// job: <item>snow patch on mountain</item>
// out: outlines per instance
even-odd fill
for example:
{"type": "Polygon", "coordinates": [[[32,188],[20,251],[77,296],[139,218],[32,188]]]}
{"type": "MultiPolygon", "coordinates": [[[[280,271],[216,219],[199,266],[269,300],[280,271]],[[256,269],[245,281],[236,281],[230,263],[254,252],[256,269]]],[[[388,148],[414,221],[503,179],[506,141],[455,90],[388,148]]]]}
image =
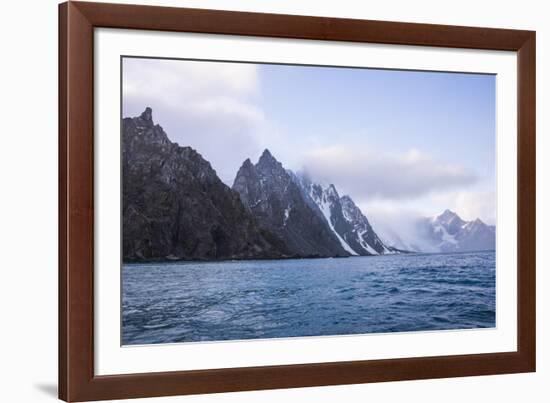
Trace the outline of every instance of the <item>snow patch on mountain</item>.
{"type": "Polygon", "coordinates": [[[485,224],[480,218],[470,221],[464,220],[456,213],[448,209],[440,214],[432,217],[418,217],[412,211],[407,214],[376,216],[377,230],[386,245],[394,248],[413,252],[430,253],[465,252],[470,251],[495,250],[495,226],[485,224]]]}
{"type": "Polygon", "coordinates": [[[287,222],[289,218],[290,212],[292,208],[289,206],[285,209],[284,213],[283,226],[286,226],[287,222]]]}
{"type": "Polygon", "coordinates": [[[364,230],[359,230],[358,233],[358,239],[361,245],[364,248],[370,253],[374,255],[378,255],[379,253],[375,250],[367,243],[364,241],[363,236],[365,235],[366,231],[364,230]]]}
{"type": "MultiPolygon", "coordinates": [[[[458,242],[453,235],[449,234],[449,233],[445,227],[436,222],[433,227],[435,233],[439,235],[440,235],[442,240],[441,245],[443,245],[446,243],[454,244],[458,244],[458,242]]],[[[462,228],[464,227],[463,225],[462,228]]]]}
{"type": "Polygon", "coordinates": [[[323,185],[314,182],[304,173],[292,174],[293,180],[299,185],[308,203],[316,208],[325,219],[329,227],[334,233],[340,241],[345,250],[354,255],[373,255],[398,253],[398,251],[385,245],[374,231],[368,220],[349,196],[340,197],[336,188],[334,185],[323,185]]]}
{"type": "Polygon", "coordinates": [[[426,225],[428,233],[437,245],[439,251],[444,252],[464,251],[485,250],[495,250],[495,234],[494,227],[489,226],[484,223],[478,218],[472,221],[466,221],[461,218],[454,212],[447,209],[443,213],[428,220],[426,225]]]}
{"type": "Polygon", "coordinates": [[[334,233],[340,242],[343,248],[352,255],[358,256],[358,253],[352,249],[349,245],[335,229],[332,221],[333,221],[331,213],[331,206],[329,202],[327,202],[324,191],[323,194],[319,199],[317,203],[324,217],[333,233],[334,233]]]}

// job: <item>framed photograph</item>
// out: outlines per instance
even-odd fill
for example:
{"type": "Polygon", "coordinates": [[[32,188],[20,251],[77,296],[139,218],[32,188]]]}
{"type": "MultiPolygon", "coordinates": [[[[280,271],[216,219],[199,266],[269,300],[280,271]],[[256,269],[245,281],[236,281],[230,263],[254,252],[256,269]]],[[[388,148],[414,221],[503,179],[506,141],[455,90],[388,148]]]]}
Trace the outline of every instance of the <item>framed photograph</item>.
{"type": "Polygon", "coordinates": [[[527,372],[535,371],[535,32],[527,31],[68,1],[59,7],[59,397],[67,402],[527,372]]]}

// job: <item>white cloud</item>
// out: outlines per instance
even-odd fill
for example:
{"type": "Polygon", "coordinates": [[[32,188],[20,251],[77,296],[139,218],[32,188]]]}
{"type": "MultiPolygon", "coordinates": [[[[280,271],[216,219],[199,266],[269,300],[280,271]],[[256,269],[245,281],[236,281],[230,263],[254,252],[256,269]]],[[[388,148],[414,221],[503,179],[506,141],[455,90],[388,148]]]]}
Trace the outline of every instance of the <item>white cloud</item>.
{"type": "Polygon", "coordinates": [[[486,223],[491,225],[496,223],[496,195],[495,191],[462,191],[454,194],[450,203],[450,209],[457,212],[464,220],[472,220],[479,218],[486,223]]]}
{"type": "Polygon", "coordinates": [[[418,220],[427,215],[415,209],[406,207],[402,204],[386,203],[376,201],[360,207],[367,216],[376,233],[388,244],[406,250],[412,250],[435,251],[432,242],[428,239],[426,239],[424,234],[419,231],[418,220]]]}
{"type": "Polygon", "coordinates": [[[183,145],[193,147],[212,163],[218,174],[225,182],[230,184],[240,164],[250,155],[257,155],[261,152],[269,125],[257,99],[260,92],[260,84],[258,66],[249,64],[132,58],[125,58],[123,64],[123,116],[137,116],[149,105],[153,110],[153,120],[164,128],[171,140],[183,145]]]}
{"type": "Polygon", "coordinates": [[[416,248],[426,251],[433,250],[433,245],[431,240],[425,238],[426,234],[419,230],[417,223],[420,218],[431,217],[441,214],[446,208],[456,212],[464,221],[471,221],[479,218],[487,224],[492,225],[496,224],[496,215],[495,192],[483,190],[468,190],[466,191],[452,191],[426,196],[412,202],[399,200],[374,200],[364,203],[359,206],[370,221],[377,233],[390,244],[406,249],[412,249],[416,248]]]}
{"type": "Polygon", "coordinates": [[[249,64],[172,60],[166,59],[125,58],[123,62],[123,89],[125,97],[149,97],[158,99],[170,104],[188,102],[189,97],[196,97],[207,98],[213,95],[223,95],[238,96],[253,95],[259,91],[259,77],[256,65],[249,64]]]}
{"type": "Polygon", "coordinates": [[[333,183],[345,192],[350,194],[359,202],[375,199],[404,200],[423,196],[435,192],[439,192],[463,187],[475,183],[477,179],[475,175],[465,168],[436,160],[416,150],[401,154],[385,152],[377,152],[338,145],[316,149],[306,154],[304,167],[311,175],[329,183],[333,183]]]}

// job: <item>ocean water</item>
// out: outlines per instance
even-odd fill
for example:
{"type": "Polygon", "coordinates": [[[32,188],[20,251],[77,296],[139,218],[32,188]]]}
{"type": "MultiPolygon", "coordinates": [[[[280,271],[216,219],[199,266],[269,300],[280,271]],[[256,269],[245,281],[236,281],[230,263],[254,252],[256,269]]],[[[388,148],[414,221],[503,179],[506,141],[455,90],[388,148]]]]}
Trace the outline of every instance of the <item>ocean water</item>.
{"type": "Polygon", "coordinates": [[[122,345],[289,337],[455,329],[487,328],[495,327],[495,252],[475,252],[448,254],[415,254],[329,259],[164,263],[123,265],[122,328],[122,345]]]}

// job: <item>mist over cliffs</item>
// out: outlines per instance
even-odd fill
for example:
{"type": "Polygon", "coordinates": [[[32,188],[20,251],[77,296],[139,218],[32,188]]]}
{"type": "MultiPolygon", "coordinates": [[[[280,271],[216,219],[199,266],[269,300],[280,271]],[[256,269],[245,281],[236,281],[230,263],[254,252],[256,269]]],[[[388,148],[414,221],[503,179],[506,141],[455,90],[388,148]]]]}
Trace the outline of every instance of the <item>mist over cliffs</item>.
{"type": "Polygon", "coordinates": [[[496,227],[485,223],[478,218],[470,221],[464,220],[456,213],[448,209],[442,213],[431,217],[422,217],[413,219],[409,225],[407,231],[389,230],[385,229],[381,232],[385,243],[400,249],[416,252],[439,253],[466,252],[489,250],[496,250],[496,227]]]}
{"type": "MultiPolygon", "coordinates": [[[[123,261],[262,259],[365,256],[417,251],[413,245],[397,238],[384,240],[377,234],[366,216],[349,195],[340,195],[335,184],[323,185],[317,183],[305,173],[288,170],[266,149],[255,164],[247,158],[236,173],[232,188],[222,182],[208,161],[196,150],[171,142],[161,126],[154,123],[151,108],[147,108],[140,116],[122,119],[122,201],[123,261]]],[[[494,230],[479,221],[467,222],[444,214],[439,220],[422,222],[423,229],[440,251],[474,250],[480,245],[487,249],[494,248],[494,230]]]]}
{"type": "Polygon", "coordinates": [[[488,250],[495,250],[495,226],[491,226],[486,224],[478,218],[471,221],[466,221],[461,218],[454,212],[447,209],[442,214],[432,217],[423,219],[418,222],[421,230],[426,237],[431,240],[438,251],[445,252],[488,250]]]}

